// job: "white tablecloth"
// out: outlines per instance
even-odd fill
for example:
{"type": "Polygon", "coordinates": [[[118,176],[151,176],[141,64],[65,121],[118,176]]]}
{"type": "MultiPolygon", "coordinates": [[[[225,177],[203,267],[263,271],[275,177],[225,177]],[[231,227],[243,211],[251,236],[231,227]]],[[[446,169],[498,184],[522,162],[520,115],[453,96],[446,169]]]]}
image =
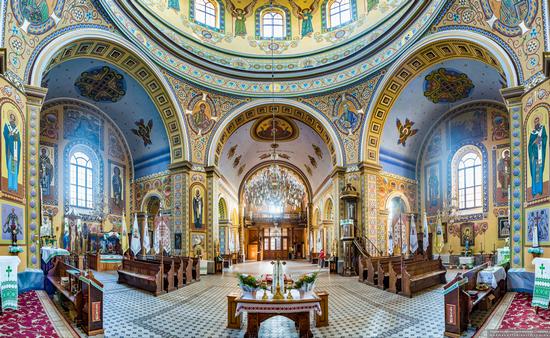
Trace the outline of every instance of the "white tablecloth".
{"type": "MultiPolygon", "coordinates": [[[[320,300],[316,301],[306,302],[301,303],[297,302],[293,303],[272,303],[269,301],[262,302],[261,298],[263,295],[263,291],[258,291],[256,297],[258,301],[253,303],[247,302],[241,302],[237,301],[236,311],[235,315],[238,316],[243,312],[256,313],[293,313],[314,311],[319,315],[321,315],[321,309],[320,300]]],[[[296,290],[290,291],[295,299],[300,299],[300,293],[296,290]]],[[[306,293],[305,297],[301,299],[312,299],[313,296],[310,293],[306,293]]],[[[246,293],[242,298],[249,299],[253,299],[246,293]]],[[[272,294],[268,291],[269,298],[272,299],[272,294]]]]}
{"type": "Polygon", "coordinates": [[[497,288],[499,280],[504,280],[506,277],[506,272],[502,266],[494,266],[480,271],[477,275],[477,284],[481,284],[481,283],[489,285],[493,288],[497,288]]]}
{"type": "Polygon", "coordinates": [[[18,279],[17,270],[20,263],[19,257],[15,256],[0,256],[0,290],[2,301],[2,309],[12,309],[17,310],[18,306],[18,279]]]}
{"type": "Polygon", "coordinates": [[[41,257],[43,261],[47,264],[53,257],[58,256],[66,256],[70,255],[69,251],[65,250],[66,249],[47,247],[42,247],[41,250],[41,257]]]}

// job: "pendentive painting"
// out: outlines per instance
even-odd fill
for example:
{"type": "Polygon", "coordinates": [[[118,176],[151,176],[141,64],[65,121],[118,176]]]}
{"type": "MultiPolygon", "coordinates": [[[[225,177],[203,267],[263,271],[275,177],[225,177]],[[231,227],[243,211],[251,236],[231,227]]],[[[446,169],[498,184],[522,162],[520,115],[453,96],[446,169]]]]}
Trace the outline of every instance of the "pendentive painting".
{"type": "Polygon", "coordinates": [[[43,143],[40,144],[39,151],[39,162],[40,184],[42,197],[42,201],[47,202],[57,202],[57,187],[59,186],[57,182],[57,144],[43,143]]]}
{"type": "Polygon", "coordinates": [[[498,145],[493,151],[493,179],[495,183],[493,187],[494,191],[493,190],[494,204],[497,206],[504,206],[508,204],[509,196],[509,191],[511,179],[510,169],[511,167],[511,157],[509,145],[498,145]]]}
{"type": "Polygon", "coordinates": [[[114,162],[109,159],[109,207],[113,214],[121,215],[124,209],[125,195],[124,176],[125,178],[125,166],[119,163],[114,162]]]}
{"type": "Polygon", "coordinates": [[[12,235],[15,230],[15,232],[17,241],[25,241],[25,225],[24,214],[22,206],[8,202],[2,201],[1,208],[1,223],[2,233],[0,243],[11,244],[12,242],[12,235]]]}
{"type": "Polygon", "coordinates": [[[204,135],[210,132],[215,124],[217,116],[217,112],[213,102],[210,98],[205,95],[195,95],[190,101],[187,108],[188,112],[187,116],[191,129],[196,133],[200,135],[204,135]]]}
{"type": "Polygon", "coordinates": [[[190,191],[190,195],[191,199],[190,203],[191,217],[191,229],[198,231],[206,231],[206,213],[205,211],[206,197],[204,185],[196,183],[191,186],[190,191]]]}
{"type": "Polygon", "coordinates": [[[2,127],[1,165],[1,190],[9,196],[17,197],[15,199],[22,199],[24,196],[24,184],[23,180],[24,162],[24,156],[25,152],[24,145],[25,135],[24,131],[25,129],[22,114],[17,106],[9,101],[4,101],[1,106],[1,115],[0,120],[2,127]]]}
{"type": "Polygon", "coordinates": [[[266,142],[273,142],[274,136],[278,142],[285,141],[292,141],[298,137],[299,130],[292,120],[284,117],[266,117],[256,121],[251,129],[251,135],[253,139],[266,142]]]}
{"type": "Polygon", "coordinates": [[[425,179],[425,205],[426,209],[429,214],[435,214],[440,208],[442,204],[442,198],[443,198],[441,190],[442,182],[441,170],[441,166],[439,162],[437,162],[425,166],[424,181],[425,179]]]}
{"type": "Polygon", "coordinates": [[[541,105],[536,107],[529,113],[526,121],[524,134],[525,134],[527,150],[526,155],[527,172],[525,185],[526,189],[526,201],[531,205],[536,204],[549,195],[550,187],[550,175],[548,165],[546,158],[548,153],[548,136],[547,131],[549,119],[549,111],[546,105],[541,105]]]}
{"type": "Polygon", "coordinates": [[[353,96],[349,94],[344,95],[339,97],[335,100],[332,113],[332,119],[339,131],[345,134],[350,134],[354,133],[358,129],[361,124],[363,117],[363,115],[359,101],[353,96]]]}

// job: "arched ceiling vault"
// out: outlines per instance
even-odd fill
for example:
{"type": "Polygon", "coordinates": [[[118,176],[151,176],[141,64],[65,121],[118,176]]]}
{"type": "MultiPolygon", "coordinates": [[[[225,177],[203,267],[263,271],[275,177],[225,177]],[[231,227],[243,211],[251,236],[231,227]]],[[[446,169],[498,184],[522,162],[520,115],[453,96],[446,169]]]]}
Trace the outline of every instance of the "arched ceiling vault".
{"type": "Polygon", "coordinates": [[[391,73],[378,92],[378,96],[371,106],[368,121],[365,132],[362,146],[364,150],[363,157],[366,162],[378,164],[384,128],[394,128],[395,121],[389,121],[390,125],[386,126],[387,119],[396,102],[409,83],[414,80],[424,71],[435,64],[454,59],[467,59],[480,61],[497,70],[499,74],[505,74],[503,67],[498,61],[497,57],[486,48],[468,40],[452,39],[437,41],[425,46],[403,60],[398,65],[394,67],[395,71],[391,73]]]}
{"type": "Polygon", "coordinates": [[[169,140],[171,162],[174,163],[188,159],[187,134],[181,115],[181,109],[173,102],[176,102],[165,80],[159,76],[160,72],[142,55],[118,42],[121,38],[109,32],[98,31],[88,32],[75,32],[68,33],[49,43],[36,57],[28,72],[29,82],[34,85],[41,85],[44,75],[51,69],[64,62],[80,58],[88,58],[102,61],[116,66],[128,74],[141,85],[153,103],[161,117],[169,140]],[[82,38],[87,35],[95,36],[82,38]]]}

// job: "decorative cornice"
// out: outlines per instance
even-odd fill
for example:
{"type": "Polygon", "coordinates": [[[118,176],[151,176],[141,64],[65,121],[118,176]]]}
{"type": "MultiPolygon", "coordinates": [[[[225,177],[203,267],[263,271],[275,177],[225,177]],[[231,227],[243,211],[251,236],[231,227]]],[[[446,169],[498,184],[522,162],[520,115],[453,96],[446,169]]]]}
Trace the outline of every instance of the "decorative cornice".
{"type": "Polygon", "coordinates": [[[524,87],[522,86],[516,86],[518,87],[504,88],[500,90],[500,91],[503,98],[507,103],[509,105],[514,104],[521,103],[521,99],[523,94],[524,94],[524,87]]]}

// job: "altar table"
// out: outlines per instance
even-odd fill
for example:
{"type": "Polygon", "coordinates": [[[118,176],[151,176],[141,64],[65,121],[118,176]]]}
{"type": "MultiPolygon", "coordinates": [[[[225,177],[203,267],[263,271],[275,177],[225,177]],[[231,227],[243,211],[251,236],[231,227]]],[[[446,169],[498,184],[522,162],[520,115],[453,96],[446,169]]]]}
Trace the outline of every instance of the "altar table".
{"type": "Polygon", "coordinates": [[[546,258],[536,258],[532,261],[535,266],[535,278],[533,294],[532,305],[538,313],[538,307],[548,309],[550,302],[550,259],[546,258]]]}
{"type": "Polygon", "coordinates": [[[269,298],[268,300],[262,300],[263,291],[258,291],[255,297],[250,293],[245,293],[241,294],[235,293],[228,295],[228,328],[235,328],[240,329],[241,321],[241,314],[246,311],[248,320],[247,329],[244,338],[254,338],[258,337],[258,333],[261,322],[278,315],[286,317],[294,321],[297,329],[299,330],[299,336],[304,338],[313,337],[310,327],[310,313],[313,311],[316,315],[316,327],[328,326],[328,293],[321,291],[313,293],[309,292],[301,295],[297,290],[292,290],[291,292],[294,299],[290,300],[285,298],[281,300],[274,300],[271,293],[267,291],[269,298]]]}
{"type": "Polygon", "coordinates": [[[18,306],[18,279],[17,270],[21,260],[16,256],[0,256],[0,313],[6,309],[10,309],[17,310],[18,306]]]}
{"type": "Polygon", "coordinates": [[[494,289],[496,289],[500,280],[506,279],[506,274],[505,269],[501,266],[494,266],[481,270],[477,275],[477,284],[485,284],[489,285],[494,289]]]}

